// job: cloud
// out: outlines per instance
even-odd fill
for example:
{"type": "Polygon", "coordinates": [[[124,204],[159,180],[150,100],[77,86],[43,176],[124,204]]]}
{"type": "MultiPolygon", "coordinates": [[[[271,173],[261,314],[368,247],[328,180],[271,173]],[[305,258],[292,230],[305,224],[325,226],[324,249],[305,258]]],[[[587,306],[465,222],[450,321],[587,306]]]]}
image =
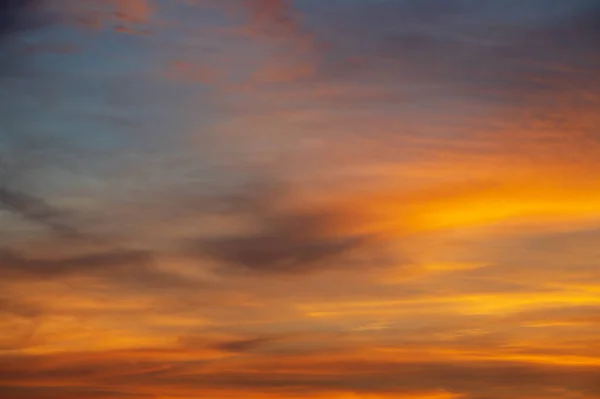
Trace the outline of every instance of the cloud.
{"type": "Polygon", "coordinates": [[[582,301],[586,294],[585,286],[593,286],[600,276],[595,260],[599,254],[598,245],[600,235],[597,228],[589,229],[566,226],[561,228],[560,224],[555,232],[547,228],[541,231],[531,233],[525,232],[517,237],[507,238],[490,245],[485,249],[481,247],[482,255],[476,255],[481,258],[494,259],[489,265],[455,274],[456,278],[460,278],[467,284],[472,284],[477,281],[489,283],[512,284],[517,282],[527,289],[537,288],[543,279],[546,291],[552,292],[557,300],[560,296],[561,291],[568,292],[574,290],[582,296],[582,301]]]}
{"type": "Polygon", "coordinates": [[[0,313],[7,313],[23,317],[30,318],[34,318],[39,315],[43,314],[43,308],[37,305],[32,304],[22,301],[11,298],[5,297],[0,297],[0,313]]]}
{"type": "Polygon", "coordinates": [[[0,210],[3,208],[18,215],[27,220],[40,224],[49,228],[56,233],[65,237],[81,237],[80,232],[69,222],[67,213],[47,203],[44,199],[4,187],[0,187],[0,210]]]}
{"type": "MultiPolygon", "coordinates": [[[[267,85],[274,85],[291,84],[308,80],[314,76],[318,69],[322,53],[318,39],[308,28],[294,2],[286,0],[235,0],[231,2],[214,2],[213,5],[223,10],[228,10],[228,21],[234,25],[230,30],[234,37],[241,40],[245,49],[250,48],[265,55],[259,58],[250,58],[244,57],[244,69],[240,71],[235,61],[225,66],[233,75],[243,74],[242,83],[237,89],[250,90],[267,85]]],[[[232,59],[238,59],[240,55],[239,51],[228,55],[232,59]]]]}
{"type": "Polygon", "coordinates": [[[109,281],[115,284],[120,284],[162,289],[192,287],[198,288],[198,282],[190,280],[175,273],[160,269],[157,265],[157,261],[154,253],[150,251],[130,249],[111,249],[95,252],[89,252],[82,255],[55,257],[30,257],[14,251],[5,249],[0,252],[0,275],[12,281],[37,281],[41,279],[52,279],[56,281],[61,281],[70,277],[86,277],[109,281]]]}
{"type": "Polygon", "coordinates": [[[445,95],[467,97],[498,107],[527,103],[530,108],[534,103],[548,105],[548,95],[562,96],[565,90],[574,88],[559,83],[565,78],[574,83],[582,72],[599,82],[590,72],[597,69],[598,61],[593,55],[597,50],[597,25],[594,17],[598,12],[597,3],[586,0],[564,3],[554,2],[549,8],[538,3],[513,3],[511,7],[501,9],[491,1],[472,2],[466,1],[435,1],[416,4],[405,0],[373,3],[358,1],[352,6],[332,5],[337,12],[324,13],[320,24],[335,24],[335,29],[324,30],[322,34],[334,50],[329,57],[329,61],[323,71],[328,79],[345,80],[393,81],[400,85],[408,84],[402,79],[407,76],[425,86],[437,85],[436,98],[445,95]]]}
{"type": "Polygon", "coordinates": [[[269,343],[275,340],[273,337],[259,337],[257,338],[240,340],[226,341],[217,343],[213,345],[214,348],[225,351],[232,352],[248,352],[260,348],[269,343]]]}
{"type": "Polygon", "coordinates": [[[544,398],[559,398],[559,394],[595,397],[599,392],[595,377],[600,370],[598,366],[556,365],[508,361],[469,361],[458,358],[451,361],[405,361],[348,357],[348,353],[340,359],[328,359],[319,355],[271,357],[260,359],[247,357],[231,363],[227,369],[219,369],[218,363],[199,361],[179,360],[137,359],[131,352],[128,363],[91,354],[78,358],[71,355],[58,355],[51,357],[12,357],[10,364],[6,360],[0,361],[1,381],[12,381],[13,388],[59,380],[63,386],[79,386],[84,383],[91,388],[107,384],[119,387],[124,394],[139,395],[151,393],[158,396],[171,394],[190,395],[193,391],[214,392],[215,396],[245,392],[277,394],[281,397],[332,395],[345,393],[378,394],[384,397],[399,395],[425,395],[437,392],[444,392],[466,398],[508,399],[517,395],[537,395],[544,398]]]}
{"type": "Polygon", "coordinates": [[[133,22],[137,23],[144,22],[148,22],[152,17],[154,13],[154,9],[149,0],[117,0],[114,2],[116,9],[116,17],[123,22],[133,22]]]}
{"type": "Polygon", "coordinates": [[[254,34],[264,36],[281,36],[287,39],[298,39],[306,34],[299,20],[299,15],[295,10],[290,0],[241,0],[242,7],[247,10],[249,19],[247,29],[254,34]]]}
{"type": "MultiPolygon", "coordinates": [[[[37,70],[54,82],[7,79],[6,99],[19,90],[19,97],[4,114],[25,125],[32,137],[66,137],[80,155],[78,168],[52,169],[46,159],[31,173],[20,168],[20,161],[49,153],[47,144],[23,157],[9,147],[5,154],[18,175],[0,189],[0,209],[3,213],[0,258],[0,388],[11,397],[42,398],[292,398],[553,399],[598,397],[597,278],[599,199],[597,172],[598,149],[597,2],[433,0],[335,0],[55,1],[72,18],[86,18],[110,29],[91,34],[58,25],[22,38],[35,48],[52,49],[54,40],[72,40],[85,51],[74,55],[29,53],[37,70]],[[267,169],[289,184],[270,183],[228,191],[267,169]],[[137,31],[160,25],[150,36],[122,38],[112,31],[137,31]],[[113,115],[132,123],[96,125],[96,114],[113,115]],[[158,72],[173,58],[168,73],[184,82],[168,80],[158,72]],[[392,270],[394,281],[379,275],[379,269],[392,270]],[[210,3],[217,8],[193,7],[210,3]]],[[[22,24],[1,24],[11,33],[22,24]]]]}
{"type": "Polygon", "coordinates": [[[147,28],[152,21],[156,11],[152,0],[86,0],[77,2],[59,1],[49,2],[55,13],[65,16],[65,21],[75,23],[79,27],[96,29],[108,27],[118,32],[137,34],[138,33],[145,33],[139,28],[147,28]]]}
{"type": "MultiPolygon", "coordinates": [[[[43,157],[35,152],[40,148],[26,148],[36,155],[32,156],[27,151],[22,152],[10,145],[11,141],[24,142],[30,146],[29,137],[14,128],[13,120],[9,117],[0,137],[0,212],[4,210],[14,213],[22,218],[46,227],[58,234],[65,237],[76,237],[80,235],[69,219],[71,215],[53,206],[41,197],[23,192],[9,184],[21,178],[21,173],[27,168],[33,166],[25,163],[32,161],[36,162],[43,157]]],[[[2,41],[6,36],[33,28],[32,22],[38,14],[36,7],[41,3],[36,0],[15,1],[11,0],[1,0],[0,5],[0,44],[2,48],[0,59],[0,80],[6,75],[12,77],[17,63],[21,62],[23,57],[9,44],[2,41]]],[[[21,47],[18,42],[16,48],[21,47]]]]}
{"type": "Polygon", "coordinates": [[[173,60],[165,72],[166,77],[169,78],[190,83],[203,83],[208,84],[213,82],[216,80],[220,73],[219,71],[209,68],[198,66],[193,63],[179,60],[173,60]]]}
{"type": "MultiPolygon", "coordinates": [[[[563,220],[592,220],[600,215],[596,199],[598,195],[591,181],[565,183],[561,178],[543,174],[509,179],[502,177],[476,181],[440,184],[421,189],[383,189],[344,193],[334,191],[312,194],[314,199],[302,198],[302,194],[254,187],[238,195],[217,197],[200,205],[209,212],[220,211],[222,216],[239,222],[238,230],[205,234],[184,244],[183,251],[204,259],[208,258],[221,266],[266,273],[296,273],[351,269],[358,265],[373,272],[380,268],[393,266],[402,274],[412,277],[428,274],[428,262],[418,262],[426,254],[433,236],[463,229],[481,229],[484,235],[486,228],[510,231],[522,240],[537,233],[536,226],[561,232],[563,220]]],[[[452,272],[466,284],[495,272],[499,266],[489,263],[487,250],[480,260],[471,255],[478,266],[452,272]]],[[[527,290],[530,286],[504,280],[498,281],[487,278],[489,290],[527,290]]],[[[539,275],[540,269],[521,270],[519,265],[510,266],[509,260],[503,260],[502,271],[512,275],[539,275]]],[[[561,270],[565,266],[557,258],[548,264],[561,270]]],[[[533,259],[534,253],[521,253],[521,259],[533,259]]],[[[509,257],[515,258],[516,247],[512,247],[509,257]]],[[[465,261],[460,264],[472,265],[474,261],[465,261]]],[[[584,269],[573,269],[574,276],[584,269]]],[[[494,259],[504,259],[500,253],[494,259]]]]}
{"type": "Polygon", "coordinates": [[[196,242],[197,247],[201,252],[218,261],[238,267],[244,267],[251,270],[269,272],[298,272],[314,270],[330,267],[335,263],[343,260],[343,256],[355,249],[359,248],[366,242],[366,238],[358,236],[342,237],[329,237],[322,235],[322,231],[328,227],[330,222],[330,216],[319,214],[295,214],[291,215],[276,216],[262,221],[259,232],[218,239],[209,239],[196,242]]]}
{"type": "Polygon", "coordinates": [[[539,309],[528,310],[517,312],[507,316],[507,321],[520,322],[525,325],[536,326],[559,326],[563,325],[568,326],[594,326],[600,322],[600,305],[574,305],[569,306],[551,307],[550,306],[539,309]]]}
{"type": "Polygon", "coordinates": [[[146,398],[152,399],[155,396],[148,394],[133,394],[116,390],[97,389],[81,387],[46,387],[42,388],[34,387],[22,387],[0,386],[0,390],[11,398],[16,399],[79,399],[84,398],[97,399],[146,398]]]}
{"type": "Polygon", "coordinates": [[[352,253],[377,251],[376,238],[372,236],[355,233],[346,229],[352,225],[352,214],[339,212],[333,208],[304,206],[299,208],[286,204],[288,194],[278,188],[273,191],[260,192],[251,187],[249,192],[222,200],[222,206],[230,205],[228,212],[238,217],[251,219],[252,226],[244,231],[225,235],[202,238],[192,241],[189,245],[189,250],[200,256],[206,256],[222,265],[245,269],[256,272],[275,273],[302,273],[341,267],[352,263],[352,253]]]}
{"type": "Polygon", "coordinates": [[[282,337],[268,336],[261,336],[252,338],[240,339],[216,339],[201,335],[192,335],[188,336],[183,336],[178,339],[178,343],[186,350],[203,349],[213,350],[218,352],[239,353],[251,352],[269,345],[270,343],[278,341],[282,337]]]}
{"type": "Polygon", "coordinates": [[[76,274],[96,274],[132,266],[136,267],[139,266],[146,267],[152,260],[151,254],[143,251],[136,251],[124,250],[98,253],[75,257],[55,260],[43,259],[30,259],[9,251],[3,251],[0,256],[2,263],[1,269],[3,273],[11,275],[30,277],[57,277],[76,274]]]}

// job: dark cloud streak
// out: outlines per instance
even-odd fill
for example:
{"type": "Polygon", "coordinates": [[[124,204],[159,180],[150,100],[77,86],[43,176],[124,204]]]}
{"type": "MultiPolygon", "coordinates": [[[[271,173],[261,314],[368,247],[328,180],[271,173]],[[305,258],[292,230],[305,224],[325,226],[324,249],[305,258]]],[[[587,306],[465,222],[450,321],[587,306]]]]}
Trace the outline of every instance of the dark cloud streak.
{"type": "Polygon", "coordinates": [[[22,256],[16,253],[4,250],[0,254],[0,271],[6,274],[11,275],[29,277],[56,277],[80,274],[97,274],[125,268],[133,266],[136,267],[148,265],[152,258],[149,253],[143,251],[123,250],[91,254],[80,256],[54,260],[48,259],[30,259],[22,256]]]}
{"type": "Polygon", "coordinates": [[[257,272],[272,273],[296,273],[313,272],[339,266],[355,251],[371,248],[375,237],[345,233],[339,229],[351,217],[333,209],[298,209],[286,207],[286,190],[276,185],[255,185],[244,193],[237,195],[225,196],[221,202],[225,207],[223,213],[248,217],[254,221],[255,227],[252,231],[216,237],[196,239],[187,245],[187,251],[201,257],[207,257],[225,265],[257,272]]]}
{"type": "Polygon", "coordinates": [[[0,189],[0,210],[3,208],[20,216],[25,219],[45,226],[62,236],[67,237],[81,237],[81,233],[77,229],[66,222],[66,213],[47,203],[44,199],[4,187],[0,189]]]}
{"type": "Polygon", "coordinates": [[[198,289],[198,283],[172,273],[160,270],[157,266],[156,254],[151,251],[132,249],[113,248],[102,251],[76,256],[56,258],[29,258],[15,251],[5,250],[0,251],[0,277],[16,280],[61,279],[71,277],[85,277],[108,281],[115,284],[131,285],[140,287],[166,289],[177,288],[198,289]]]}
{"type": "Polygon", "coordinates": [[[328,226],[329,216],[325,214],[300,214],[282,215],[263,219],[258,232],[222,238],[201,240],[196,243],[199,251],[218,261],[235,266],[239,266],[252,270],[261,272],[296,272],[315,271],[322,267],[332,267],[330,263],[334,263],[338,261],[351,251],[360,247],[366,242],[366,238],[358,236],[342,237],[328,237],[322,233],[328,226]]]}

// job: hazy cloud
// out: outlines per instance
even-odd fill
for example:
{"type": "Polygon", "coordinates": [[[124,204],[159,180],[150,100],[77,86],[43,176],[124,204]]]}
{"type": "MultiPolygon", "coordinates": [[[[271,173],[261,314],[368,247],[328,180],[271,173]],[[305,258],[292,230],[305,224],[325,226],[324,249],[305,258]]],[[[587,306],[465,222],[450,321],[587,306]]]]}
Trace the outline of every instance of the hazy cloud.
{"type": "MultiPolygon", "coordinates": [[[[341,392],[417,395],[443,391],[468,398],[480,398],[507,399],[519,393],[535,394],[554,399],[555,392],[571,395],[598,395],[596,376],[599,371],[598,366],[568,366],[548,365],[518,362],[489,362],[477,361],[435,362],[363,361],[355,360],[323,361],[309,358],[273,358],[255,363],[254,370],[239,368],[217,372],[207,372],[206,364],[194,362],[139,361],[128,364],[91,358],[80,360],[59,357],[48,361],[24,357],[12,359],[12,366],[4,361],[0,366],[3,381],[17,379],[22,382],[37,383],[54,380],[73,383],[85,381],[92,386],[108,382],[124,387],[142,386],[152,389],[154,393],[166,393],[176,388],[179,392],[191,392],[197,389],[215,390],[227,389],[237,393],[255,389],[259,392],[274,392],[286,397],[299,392],[307,396],[341,392]]],[[[123,392],[135,395],[129,388],[122,388],[123,392]]]]}
{"type": "Polygon", "coordinates": [[[199,287],[199,283],[185,278],[175,273],[171,273],[160,269],[157,265],[157,260],[153,252],[143,250],[114,249],[67,257],[50,258],[30,257],[11,250],[0,251],[0,274],[7,278],[21,280],[53,279],[59,281],[64,278],[73,277],[90,277],[124,285],[163,289],[199,287]]]}
{"type": "Polygon", "coordinates": [[[343,267],[345,261],[349,263],[352,252],[374,250],[374,237],[344,231],[344,226],[352,225],[352,215],[332,209],[321,209],[316,206],[312,209],[298,209],[286,204],[286,189],[260,185],[240,195],[228,196],[219,201],[225,212],[250,219],[252,224],[248,232],[244,232],[195,240],[191,245],[191,250],[201,256],[206,256],[224,265],[239,267],[258,272],[281,273],[307,272],[343,267]]]}
{"type": "Polygon", "coordinates": [[[598,347],[600,200],[598,157],[600,153],[599,5],[596,0],[288,0],[51,0],[40,2],[0,1],[0,397],[39,399],[206,398],[291,399],[369,398],[462,399],[591,399],[600,397],[598,347]]]}
{"type": "Polygon", "coordinates": [[[0,187],[0,210],[3,208],[18,215],[27,220],[35,222],[47,227],[59,234],[66,237],[80,237],[81,235],[79,231],[69,223],[67,213],[52,206],[41,198],[30,195],[14,190],[8,188],[0,187]]]}
{"type": "Polygon", "coordinates": [[[241,340],[225,341],[214,344],[214,348],[226,351],[233,352],[247,352],[261,347],[275,340],[274,338],[270,337],[260,337],[256,338],[241,340]]]}

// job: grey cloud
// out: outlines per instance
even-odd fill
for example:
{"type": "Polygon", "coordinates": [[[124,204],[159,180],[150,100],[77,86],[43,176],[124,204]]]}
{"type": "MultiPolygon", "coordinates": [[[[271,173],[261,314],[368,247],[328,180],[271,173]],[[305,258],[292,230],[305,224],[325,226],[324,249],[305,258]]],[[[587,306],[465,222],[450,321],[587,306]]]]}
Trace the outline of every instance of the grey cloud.
{"type": "Polygon", "coordinates": [[[323,231],[327,226],[330,220],[330,216],[326,214],[312,213],[299,213],[268,216],[260,220],[260,231],[222,238],[201,240],[196,243],[198,249],[204,254],[221,262],[257,271],[274,272],[287,272],[316,270],[321,267],[327,267],[327,262],[335,262],[354,249],[358,248],[365,243],[366,238],[357,236],[345,237],[328,237],[323,235],[323,231]]]}
{"type": "Polygon", "coordinates": [[[565,66],[579,68],[588,64],[586,68],[592,71],[598,69],[598,61],[592,61],[599,49],[598,44],[600,6],[595,1],[583,0],[570,2],[552,1],[515,2],[444,0],[434,0],[422,2],[400,1],[377,2],[360,1],[337,7],[338,12],[323,13],[321,24],[336,28],[321,32],[332,45],[328,78],[354,78],[369,74],[373,76],[391,75],[398,76],[398,71],[408,72],[414,78],[440,83],[474,96],[484,96],[496,99],[518,101],[524,94],[544,96],[559,89],[548,80],[541,86],[532,81],[532,76],[563,71],[565,66]],[[361,66],[350,67],[344,60],[358,58],[366,60],[361,66]]]}
{"type": "Polygon", "coordinates": [[[184,242],[182,251],[192,256],[214,260],[222,266],[262,273],[283,274],[309,273],[345,267],[365,266],[368,259],[369,268],[388,265],[390,261],[405,263],[406,259],[400,259],[389,252],[384,239],[376,234],[359,234],[350,232],[359,212],[354,214],[352,210],[341,210],[332,205],[317,205],[298,208],[292,205],[294,194],[286,184],[274,180],[266,183],[253,184],[242,188],[241,192],[218,196],[201,204],[205,210],[248,221],[253,225],[243,232],[206,236],[184,242]]]}
{"type": "Polygon", "coordinates": [[[14,252],[5,250],[0,252],[0,272],[6,275],[33,277],[58,277],[67,275],[86,274],[99,274],[129,267],[147,267],[152,261],[152,257],[150,253],[144,251],[130,250],[118,250],[107,252],[103,252],[80,256],[54,260],[50,259],[31,259],[14,252]]]}
{"type": "Polygon", "coordinates": [[[267,206],[254,204],[250,209],[255,209],[253,215],[256,221],[256,231],[223,237],[198,239],[191,243],[191,250],[198,255],[208,257],[221,263],[254,271],[280,273],[314,271],[320,268],[331,267],[353,251],[368,245],[370,237],[358,236],[332,236],[326,234],[327,230],[337,223],[340,216],[333,211],[278,211],[267,206]]]}
{"type": "Polygon", "coordinates": [[[27,220],[34,222],[47,227],[59,235],[67,237],[80,237],[81,233],[68,220],[68,213],[61,210],[51,205],[42,198],[4,187],[0,189],[0,210],[4,209],[16,214],[27,220]]]}
{"type": "Polygon", "coordinates": [[[214,348],[230,352],[248,352],[261,347],[269,343],[274,341],[275,339],[271,337],[257,337],[257,338],[238,340],[220,342],[213,345],[214,348]]]}
{"type": "MultiPolygon", "coordinates": [[[[14,126],[10,116],[4,109],[3,114],[4,123],[0,132],[0,212],[4,210],[14,213],[27,220],[46,226],[60,235],[72,237],[79,236],[77,229],[69,222],[67,213],[54,207],[43,198],[38,196],[26,193],[8,184],[9,180],[19,179],[23,169],[31,165],[20,165],[30,161],[37,162],[41,154],[24,147],[26,154],[9,145],[12,141],[29,142],[29,137],[14,126]]],[[[36,8],[41,2],[37,0],[0,0],[0,78],[7,77],[13,77],[15,69],[23,70],[18,64],[22,59],[11,44],[10,36],[15,33],[32,28],[37,15],[36,8]]]]}
{"type": "Polygon", "coordinates": [[[260,348],[279,339],[277,337],[267,336],[262,336],[251,338],[219,341],[212,340],[204,336],[190,335],[192,336],[181,336],[178,341],[180,345],[187,349],[197,348],[212,349],[228,352],[240,353],[252,351],[260,348]]]}
{"type": "Polygon", "coordinates": [[[45,278],[51,278],[58,279],[81,276],[110,281],[115,284],[129,285],[151,289],[167,290],[172,289],[195,289],[199,288],[199,283],[176,274],[161,270],[157,266],[158,261],[155,253],[146,250],[124,249],[115,248],[83,255],[53,259],[45,258],[31,258],[14,251],[6,250],[0,250],[0,277],[13,279],[34,280],[45,278]]]}

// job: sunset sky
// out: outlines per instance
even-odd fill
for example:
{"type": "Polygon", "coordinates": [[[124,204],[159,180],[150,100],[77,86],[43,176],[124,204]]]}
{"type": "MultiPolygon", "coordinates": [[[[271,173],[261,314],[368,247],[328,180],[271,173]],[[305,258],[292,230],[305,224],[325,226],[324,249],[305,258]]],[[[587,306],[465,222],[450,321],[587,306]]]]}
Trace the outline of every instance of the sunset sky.
{"type": "Polygon", "coordinates": [[[600,4],[597,0],[1,0],[0,5],[0,399],[599,399],[600,393],[600,4]]]}

